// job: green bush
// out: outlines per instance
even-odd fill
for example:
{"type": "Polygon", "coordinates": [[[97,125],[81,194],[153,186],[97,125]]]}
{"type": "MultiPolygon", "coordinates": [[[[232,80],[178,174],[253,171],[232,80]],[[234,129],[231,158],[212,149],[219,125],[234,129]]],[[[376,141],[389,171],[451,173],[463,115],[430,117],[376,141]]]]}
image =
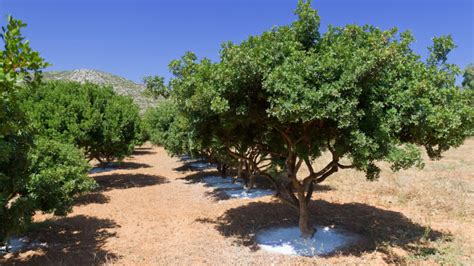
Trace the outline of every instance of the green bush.
{"type": "Polygon", "coordinates": [[[158,106],[153,108],[149,108],[145,113],[143,118],[144,122],[144,130],[147,134],[149,139],[153,144],[160,145],[165,145],[169,137],[170,132],[169,131],[172,125],[175,120],[177,113],[177,109],[173,102],[169,100],[163,100],[158,106]]]}
{"type": "Polygon", "coordinates": [[[140,119],[138,108],[130,98],[116,94],[111,87],[95,85],[90,83],[82,84],[74,82],[57,81],[45,83],[33,93],[27,94],[24,106],[34,121],[34,126],[41,135],[64,142],[71,143],[84,150],[85,155],[90,159],[96,159],[100,161],[110,161],[122,158],[132,153],[139,134],[140,119]]]}
{"type": "Polygon", "coordinates": [[[35,143],[35,148],[33,148],[29,155],[30,165],[30,178],[27,185],[28,197],[34,203],[36,211],[37,210],[58,215],[64,215],[69,212],[75,197],[76,196],[93,189],[96,185],[95,181],[86,174],[90,168],[89,164],[85,161],[84,156],[80,151],[71,144],[62,143],[57,141],[44,138],[39,138],[35,143]]]}
{"type": "Polygon", "coordinates": [[[88,165],[79,150],[70,144],[65,144],[45,138],[39,138],[31,124],[31,120],[22,108],[23,95],[33,94],[40,83],[41,75],[40,69],[48,66],[37,52],[32,51],[28,44],[21,35],[20,31],[25,24],[9,17],[7,27],[2,29],[0,36],[4,43],[4,49],[0,51],[0,199],[0,244],[7,240],[9,236],[26,228],[36,211],[65,215],[70,209],[75,196],[91,189],[95,186],[95,182],[87,176],[88,165]]]}
{"type": "Polygon", "coordinates": [[[20,84],[22,83],[29,88],[34,88],[40,77],[39,69],[48,65],[39,56],[37,52],[32,51],[21,35],[20,30],[26,25],[20,21],[9,17],[7,25],[0,34],[4,47],[0,52],[0,243],[2,243],[9,234],[19,229],[31,216],[31,207],[24,196],[26,192],[26,185],[29,179],[28,170],[28,153],[33,143],[33,135],[26,116],[20,108],[20,84]]]}

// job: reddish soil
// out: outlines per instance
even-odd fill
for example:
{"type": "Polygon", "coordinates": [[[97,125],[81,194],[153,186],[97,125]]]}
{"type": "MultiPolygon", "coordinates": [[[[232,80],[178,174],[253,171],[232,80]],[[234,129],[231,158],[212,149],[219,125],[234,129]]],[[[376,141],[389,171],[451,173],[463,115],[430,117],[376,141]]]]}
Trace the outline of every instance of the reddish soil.
{"type": "MultiPolygon", "coordinates": [[[[365,242],[342,253],[322,258],[318,257],[311,258],[279,255],[268,253],[257,248],[254,241],[254,234],[260,230],[274,226],[295,224],[297,216],[293,210],[269,196],[256,199],[239,199],[219,200],[212,189],[192,180],[207,173],[189,170],[179,159],[169,157],[162,148],[145,146],[138,149],[119,169],[91,175],[99,182],[100,189],[79,199],[72,212],[66,217],[55,218],[44,215],[37,215],[36,220],[38,224],[34,226],[29,234],[29,238],[48,243],[48,247],[7,255],[0,259],[0,264],[63,265],[115,264],[120,265],[198,265],[297,264],[377,264],[411,262],[405,258],[421,253],[420,249],[430,247],[422,245],[422,241],[434,243],[448,237],[460,227],[467,234],[474,232],[470,212],[466,219],[450,220],[446,216],[430,224],[432,231],[427,231],[416,207],[400,204],[384,204],[374,199],[391,193],[377,191],[363,183],[356,189],[337,188],[338,179],[329,185],[319,186],[311,206],[313,223],[324,225],[334,225],[366,236],[365,242]],[[346,197],[353,190],[356,196],[346,197]],[[356,192],[365,186],[366,191],[356,192]],[[373,192],[380,193],[369,196],[373,192]]],[[[472,239],[468,237],[461,244],[466,247],[464,253],[455,261],[468,262],[471,255],[472,239]]],[[[439,262],[435,256],[430,256],[416,261],[429,264],[439,262]]],[[[473,176],[468,176],[471,185],[473,176]]]]}

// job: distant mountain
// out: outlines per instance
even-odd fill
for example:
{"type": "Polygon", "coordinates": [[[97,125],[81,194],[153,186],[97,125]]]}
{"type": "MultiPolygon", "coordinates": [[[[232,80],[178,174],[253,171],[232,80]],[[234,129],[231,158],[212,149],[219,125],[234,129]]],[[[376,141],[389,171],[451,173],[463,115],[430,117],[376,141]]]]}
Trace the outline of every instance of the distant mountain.
{"type": "Polygon", "coordinates": [[[63,80],[74,81],[82,83],[89,82],[100,85],[108,85],[112,87],[117,94],[128,96],[130,95],[143,113],[148,107],[153,106],[159,101],[144,95],[145,87],[143,84],[139,84],[119,76],[108,73],[102,71],[86,69],[78,69],[80,70],[64,71],[54,71],[44,72],[44,80],[63,80]]]}

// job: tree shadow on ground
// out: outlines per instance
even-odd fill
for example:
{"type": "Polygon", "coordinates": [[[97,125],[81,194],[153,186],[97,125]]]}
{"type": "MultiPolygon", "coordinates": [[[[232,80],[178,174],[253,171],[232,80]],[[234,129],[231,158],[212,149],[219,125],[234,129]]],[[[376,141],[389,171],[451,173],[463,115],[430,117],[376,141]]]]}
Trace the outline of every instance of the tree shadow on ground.
{"type": "Polygon", "coordinates": [[[137,148],[137,150],[136,148],[132,154],[132,156],[136,156],[151,155],[155,154],[157,153],[150,148],[137,148]]]}
{"type": "Polygon", "coordinates": [[[190,172],[188,171],[195,172],[199,172],[214,168],[210,163],[208,166],[202,167],[194,167],[193,164],[200,163],[205,164],[209,164],[205,161],[201,161],[199,160],[197,161],[186,161],[180,166],[172,169],[175,171],[182,172],[190,172]]]}
{"type": "Polygon", "coordinates": [[[314,187],[314,191],[317,192],[323,192],[332,191],[333,189],[330,185],[320,184],[315,184],[314,187]]]}
{"type": "Polygon", "coordinates": [[[192,172],[183,177],[179,178],[178,179],[187,181],[186,182],[186,184],[192,184],[201,183],[203,179],[204,178],[210,176],[220,176],[220,173],[216,170],[212,170],[214,171],[204,171],[192,172]]]}
{"type": "MultiPolygon", "coordinates": [[[[438,231],[429,231],[425,226],[415,223],[401,213],[382,209],[362,203],[347,203],[343,204],[333,203],[322,200],[317,200],[310,203],[310,211],[312,215],[310,219],[313,225],[328,226],[334,226],[360,235],[365,239],[349,249],[341,251],[342,254],[349,254],[359,256],[366,252],[372,252],[376,250],[383,251],[378,248],[382,243],[386,245],[397,246],[405,250],[410,250],[414,244],[425,238],[433,241],[448,235],[438,231]]],[[[288,205],[276,201],[274,202],[252,202],[246,205],[227,210],[224,214],[215,220],[205,219],[196,219],[200,222],[215,224],[215,228],[223,235],[229,237],[235,237],[238,244],[248,246],[253,250],[259,249],[254,238],[259,231],[276,227],[283,227],[294,226],[298,224],[298,213],[288,205]]]]}
{"type": "Polygon", "coordinates": [[[118,170],[132,170],[144,168],[150,168],[151,166],[152,165],[142,163],[130,162],[113,162],[109,163],[104,163],[98,164],[92,168],[89,172],[91,174],[96,174],[101,173],[118,170]]]}
{"type": "Polygon", "coordinates": [[[109,202],[110,202],[110,198],[107,196],[97,192],[92,192],[80,196],[74,201],[74,205],[79,206],[87,205],[92,204],[105,204],[109,202]]]}
{"type": "Polygon", "coordinates": [[[79,216],[68,217],[51,220],[34,225],[28,236],[31,239],[42,243],[46,243],[48,247],[41,247],[35,248],[33,252],[26,250],[22,253],[9,254],[0,259],[0,265],[97,265],[106,264],[117,260],[119,256],[102,248],[108,239],[117,236],[113,229],[119,227],[113,220],[107,219],[100,219],[93,217],[78,215],[79,216]]]}
{"type": "Polygon", "coordinates": [[[214,189],[211,191],[206,191],[205,194],[206,198],[208,198],[215,202],[220,201],[232,199],[232,197],[227,194],[223,189],[214,189]]]}
{"type": "Polygon", "coordinates": [[[108,174],[106,175],[95,176],[93,177],[97,182],[99,186],[98,191],[107,191],[115,189],[125,189],[139,187],[143,187],[157,185],[162,184],[170,182],[164,177],[156,175],[138,174],[108,174]]]}

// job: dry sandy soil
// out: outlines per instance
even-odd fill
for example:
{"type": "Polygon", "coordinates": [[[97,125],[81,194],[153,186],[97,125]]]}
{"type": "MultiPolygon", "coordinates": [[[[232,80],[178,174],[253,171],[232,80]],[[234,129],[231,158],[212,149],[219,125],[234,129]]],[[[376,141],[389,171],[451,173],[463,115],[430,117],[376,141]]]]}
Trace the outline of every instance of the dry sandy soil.
{"type": "Polygon", "coordinates": [[[278,255],[259,250],[254,241],[254,234],[260,230],[280,225],[296,224],[297,215],[293,210],[269,196],[256,199],[237,199],[221,200],[212,189],[192,180],[213,171],[202,172],[192,171],[178,159],[169,157],[163,149],[150,146],[142,146],[116,170],[93,174],[101,187],[95,192],[81,197],[70,215],[57,218],[39,214],[35,218],[36,222],[28,235],[30,239],[48,243],[48,247],[7,255],[0,259],[0,264],[63,265],[115,264],[120,265],[211,265],[284,264],[474,264],[474,164],[474,139],[470,139],[460,148],[447,152],[445,158],[436,162],[426,161],[426,167],[422,170],[415,169],[393,173],[385,165],[380,180],[375,182],[365,181],[363,174],[350,170],[341,171],[316,190],[311,207],[313,223],[325,226],[335,226],[364,235],[365,242],[343,252],[325,257],[301,257],[278,255]]]}

